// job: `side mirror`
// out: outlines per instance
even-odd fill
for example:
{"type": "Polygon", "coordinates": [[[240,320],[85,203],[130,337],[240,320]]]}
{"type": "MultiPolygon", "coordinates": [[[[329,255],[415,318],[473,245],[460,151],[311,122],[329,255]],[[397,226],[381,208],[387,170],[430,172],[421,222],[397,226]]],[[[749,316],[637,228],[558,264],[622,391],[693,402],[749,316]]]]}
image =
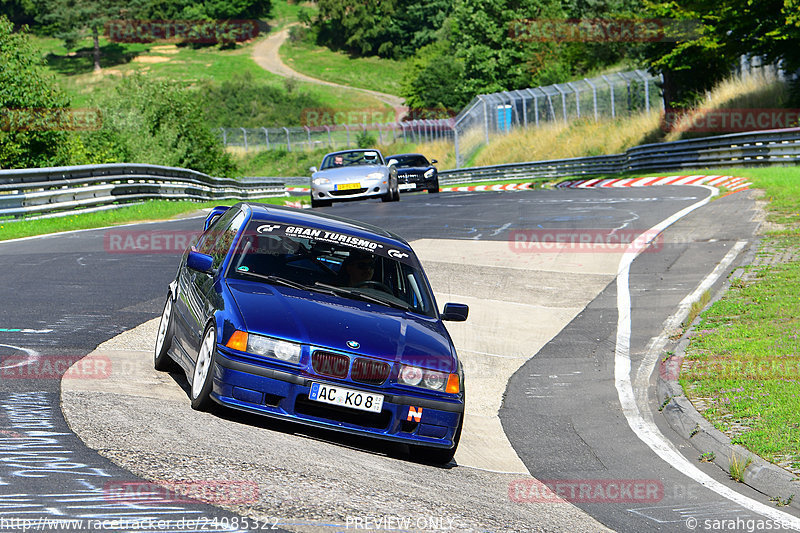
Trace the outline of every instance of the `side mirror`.
{"type": "Polygon", "coordinates": [[[193,270],[206,273],[212,273],[213,258],[212,256],[195,251],[189,251],[187,259],[187,267],[193,270]]]}
{"type": "Polygon", "coordinates": [[[387,164],[387,166],[394,166],[398,164],[398,161],[395,159],[390,159],[387,164]]]}
{"type": "Polygon", "coordinates": [[[438,163],[438,160],[434,159],[433,159],[430,161],[431,165],[438,163]]]}
{"type": "Polygon", "coordinates": [[[318,172],[318,170],[316,166],[312,166],[308,168],[312,174],[318,172]]]}
{"type": "Polygon", "coordinates": [[[443,311],[441,315],[441,320],[452,321],[466,321],[468,316],[469,309],[468,305],[455,303],[446,303],[443,311]]]}

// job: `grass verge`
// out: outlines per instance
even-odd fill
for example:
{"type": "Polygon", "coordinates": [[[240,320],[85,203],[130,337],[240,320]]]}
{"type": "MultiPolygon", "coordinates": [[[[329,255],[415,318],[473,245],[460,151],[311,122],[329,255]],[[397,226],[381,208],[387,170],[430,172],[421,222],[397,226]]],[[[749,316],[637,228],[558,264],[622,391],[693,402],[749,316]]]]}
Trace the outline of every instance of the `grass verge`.
{"type": "Polygon", "coordinates": [[[342,52],[332,51],[328,48],[315,45],[304,40],[293,40],[289,39],[280,49],[280,55],[283,61],[294,70],[312,77],[331,82],[396,95],[400,95],[400,81],[404,66],[404,62],[374,57],[356,58],[342,52]]]}
{"type": "Polygon", "coordinates": [[[770,231],[765,235],[756,259],[739,278],[733,280],[727,293],[701,315],[701,320],[692,332],[679,382],[689,398],[706,418],[738,444],[765,459],[800,474],[800,339],[800,300],[797,295],[800,277],[800,172],[795,168],[781,168],[743,169],[736,174],[751,177],[755,187],[764,190],[770,231]]]}
{"type": "MultiPolygon", "coordinates": [[[[0,241],[66,231],[97,228],[135,222],[153,221],[170,219],[178,215],[217,205],[233,205],[237,201],[202,202],[176,201],[168,201],[156,200],[105,211],[34,220],[0,220],[0,241]]],[[[265,203],[282,205],[288,200],[300,202],[300,198],[279,197],[254,201],[265,203]]],[[[304,203],[309,203],[306,198],[304,203]]]]}

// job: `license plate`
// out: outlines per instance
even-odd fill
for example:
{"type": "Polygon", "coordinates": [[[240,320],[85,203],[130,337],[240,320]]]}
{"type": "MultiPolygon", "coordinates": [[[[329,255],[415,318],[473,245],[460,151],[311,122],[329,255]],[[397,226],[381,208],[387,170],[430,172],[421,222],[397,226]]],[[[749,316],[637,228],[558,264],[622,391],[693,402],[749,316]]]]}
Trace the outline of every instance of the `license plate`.
{"type": "Polygon", "coordinates": [[[407,183],[405,184],[399,184],[399,189],[402,190],[415,189],[416,187],[416,183],[407,183]]]}
{"type": "Polygon", "coordinates": [[[310,400],[376,413],[380,413],[384,399],[382,395],[353,390],[336,386],[329,385],[318,383],[312,383],[309,395],[310,400]]]}
{"type": "Polygon", "coordinates": [[[360,183],[349,183],[345,184],[337,184],[336,186],[336,190],[346,190],[359,189],[361,188],[360,183]]]}

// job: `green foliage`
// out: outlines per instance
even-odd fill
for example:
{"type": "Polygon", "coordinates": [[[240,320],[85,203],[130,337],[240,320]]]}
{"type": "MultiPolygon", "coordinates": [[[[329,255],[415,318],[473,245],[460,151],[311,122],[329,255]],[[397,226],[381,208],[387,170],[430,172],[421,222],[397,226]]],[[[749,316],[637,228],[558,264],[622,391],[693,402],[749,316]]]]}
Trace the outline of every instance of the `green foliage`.
{"type": "Polygon", "coordinates": [[[453,53],[447,41],[440,41],[420,48],[416,55],[408,61],[403,78],[402,93],[405,98],[406,105],[415,110],[430,109],[439,107],[452,110],[460,110],[473,96],[462,89],[465,73],[463,61],[451,59],[453,53]]]}
{"type": "Polygon", "coordinates": [[[270,0],[207,0],[203,2],[198,2],[191,0],[139,0],[136,10],[138,17],[142,18],[162,20],[215,20],[238,19],[257,19],[266,17],[270,14],[271,4],[270,0]]]}
{"type": "Polygon", "coordinates": [[[411,56],[415,50],[436,40],[436,33],[452,10],[452,0],[433,0],[426,2],[415,0],[372,0],[365,2],[357,0],[318,0],[319,13],[313,23],[318,32],[318,43],[337,49],[343,49],[359,55],[378,55],[382,57],[398,59],[411,56]]]}
{"type": "Polygon", "coordinates": [[[654,43],[646,47],[643,54],[652,70],[663,73],[665,78],[664,95],[666,107],[689,107],[696,103],[705,91],[728,75],[737,64],[742,55],[761,56],[768,62],[783,60],[785,70],[792,72],[800,67],[800,0],[769,0],[754,2],[747,0],[727,0],[723,2],[705,3],[688,0],[670,0],[649,4],[651,16],[696,22],[697,35],[675,42],[654,43]]]}
{"type": "Polygon", "coordinates": [[[25,32],[14,33],[12,23],[5,17],[0,17],[0,168],[27,168],[58,165],[68,163],[71,151],[77,150],[73,134],[66,129],[69,101],[46,70],[40,55],[32,45],[25,32]]]}
{"type": "Polygon", "coordinates": [[[359,148],[371,148],[375,146],[377,142],[377,138],[366,130],[362,130],[356,137],[356,143],[359,148]]]}
{"type": "Polygon", "coordinates": [[[218,139],[206,121],[204,109],[195,91],[162,81],[150,81],[140,76],[131,76],[120,81],[115,89],[97,102],[103,117],[102,129],[83,134],[83,140],[92,162],[123,162],[156,164],[194,169],[214,176],[233,176],[236,172],[236,167],[229,155],[224,152],[218,139]]]}
{"type": "Polygon", "coordinates": [[[235,74],[232,79],[220,83],[208,82],[200,88],[200,98],[205,104],[208,123],[211,127],[280,127],[289,124],[301,124],[305,109],[318,109],[323,106],[307,93],[296,90],[292,84],[297,82],[288,81],[283,90],[278,86],[269,85],[256,81],[252,74],[247,72],[235,74]]]}
{"type": "Polygon", "coordinates": [[[0,16],[6,16],[10,21],[16,25],[29,25],[35,22],[35,16],[39,7],[40,0],[0,0],[0,16]]]}

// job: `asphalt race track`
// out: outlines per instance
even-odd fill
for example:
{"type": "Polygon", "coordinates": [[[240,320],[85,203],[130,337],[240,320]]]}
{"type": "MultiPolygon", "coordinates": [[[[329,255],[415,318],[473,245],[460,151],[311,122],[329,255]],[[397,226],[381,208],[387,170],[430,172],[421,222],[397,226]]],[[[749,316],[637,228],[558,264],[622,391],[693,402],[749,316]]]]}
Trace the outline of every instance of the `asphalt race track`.
{"type": "MultiPolygon", "coordinates": [[[[365,528],[401,530],[594,531],[607,527],[619,531],[745,531],[764,516],[753,505],[736,503],[695,480],[686,469],[664,460],[630,428],[628,411],[622,411],[618,374],[620,296],[630,291],[630,363],[634,376],[668,317],[725,257],[731,260],[728,272],[745,260],[755,240],[754,202],[747,191],[716,199],[679,219],[630,265],[629,282],[618,288],[619,249],[560,255],[513,245],[520,235],[642,233],[709,196],[709,188],[668,186],[643,188],[404,195],[400,203],[363,202],[340,204],[321,210],[390,228],[410,241],[420,253],[441,306],[443,296],[468,299],[471,321],[448,328],[477,371],[467,375],[467,391],[489,391],[498,401],[475,398],[473,428],[483,428],[497,440],[483,441],[477,429],[448,469],[410,462],[404,449],[224,411],[212,415],[190,411],[181,378],[151,371],[146,335],[119,344],[120,359],[90,360],[75,380],[78,388],[61,391],[61,374],[102,343],[159,316],[169,282],[177,269],[178,253],[119,253],[111,239],[125,232],[187,234],[201,227],[202,218],[71,233],[0,244],[3,279],[0,323],[0,531],[9,518],[153,521],[151,531],[251,530],[255,524],[237,520],[243,513],[258,519],[258,529],[276,526],[294,531],[333,531],[365,528]],[[158,491],[117,494],[116,489],[149,487],[142,480],[215,480],[255,491],[256,497],[202,504],[158,491]],[[536,492],[537,480],[591,488],[594,492],[556,502],[536,492]],[[631,486],[644,492],[618,495],[609,486],[631,486]]],[[[657,412],[663,399],[650,394],[646,411],[674,448],[712,479],[774,509],[767,496],[732,482],[715,466],[697,462],[698,451],[671,431],[657,412]]],[[[725,281],[725,274],[713,285],[712,294],[725,281]]]]}

